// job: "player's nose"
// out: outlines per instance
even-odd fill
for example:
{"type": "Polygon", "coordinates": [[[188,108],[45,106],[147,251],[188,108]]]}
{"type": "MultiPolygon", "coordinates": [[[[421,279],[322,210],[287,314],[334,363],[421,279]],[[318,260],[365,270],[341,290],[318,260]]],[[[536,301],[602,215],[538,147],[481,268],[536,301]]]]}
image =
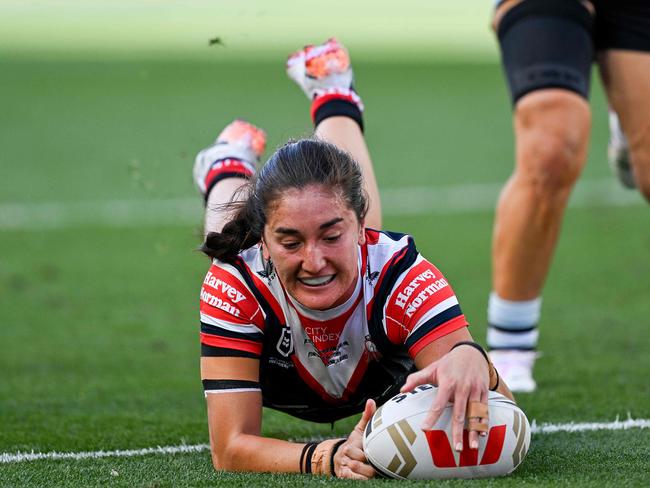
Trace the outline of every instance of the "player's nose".
{"type": "Polygon", "coordinates": [[[311,274],[316,274],[326,266],[327,262],[325,255],[318,245],[309,245],[304,247],[304,251],[302,265],[303,270],[311,274]]]}

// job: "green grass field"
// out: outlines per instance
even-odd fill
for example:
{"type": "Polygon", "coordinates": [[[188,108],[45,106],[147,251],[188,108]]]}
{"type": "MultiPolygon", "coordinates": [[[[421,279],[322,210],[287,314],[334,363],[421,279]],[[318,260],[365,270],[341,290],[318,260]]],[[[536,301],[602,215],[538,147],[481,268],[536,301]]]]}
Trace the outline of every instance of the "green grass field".
{"type": "MultiPolygon", "coordinates": [[[[252,50],[254,40],[218,51],[161,52],[165,22],[157,17],[153,39],[130,52],[126,39],[120,49],[106,41],[72,47],[61,32],[28,42],[14,30],[0,34],[1,39],[19,39],[0,48],[0,352],[0,454],[97,451],[202,444],[208,442],[204,401],[198,374],[198,288],[208,263],[197,251],[202,213],[189,176],[193,158],[231,118],[242,116],[269,130],[269,148],[310,131],[306,98],[284,76],[282,51],[303,31],[285,35],[261,54],[252,50]],[[182,202],[196,197],[196,207],[175,220],[159,202],[182,202]],[[106,202],[118,202],[125,218],[93,213],[106,202]],[[153,211],[139,214],[141,207],[151,203],[153,211]]],[[[611,422],[617,417],[650,419],[650,347],[647,330],[650,313],[650,211],[640,199],[608,185],[606,107],[598,82],[593,83],[593,128],[589,161],[583,177],[590,197],[577,200],[566,216],[562,238],[546,288],[537,376],[540,391],[518,397],[523,410],[538,423],[611,422]],[[600,199],[599,188],[617,199],[600,199]]],[[[433,197],[469,184],[492,188],[507,179],[513,162],[509,102],[495,55],[469,49],[470,41],[449,48],[459,56],[426,56],[426,49],[396,60],[380,41],[374,48],[367,29],[351,36],[351,54],[358,39],[361,54],[355,66],[358,87],[366,105],[367,136],[381,189],[406,199],[412,186],[430,187],[433,197]]],[[[0,463],[0,486],[305,486],[354,484],[306,477],[214,473],[207,450],[195,453],[77,460],[46,460],[0,463]]],[[[650,432],[646,429],[534,435],[529,455],[516,473],[506,479],[441,483],[447,485],[648,486],[650,468],[650,432]]],[[[386,228],[413,233],[421,251],[444,271],[454,287],[477,338],[484,341],[486,300],[490,284],[490,239],[495,193],[487,205],[449,207],[414,216],[385,200],[386,228]]],[[[355,423],[354,417],[331,426],[305,423],[271,411],[265,411],[264,434],[293,440],[347,433],[355,423]]],[[[26,19],[17,2],[6,2],[3,18],[26,19]]],[[[208,25],[205,21],[172,31],[178,37],[208,25]]],[[[408,42],[428,37],[420,19],[408,42]]],[[[371,486],[435,485],[375,480],[371,486]]],[[[141,26],[143,2],[136,2],[141,26]]],[[[40,17],[34,25],[52,25],[40,17]]],[[[411,17],[418,2],[409,1],[411,17]]],[[[483,33],[471,41],[480,46],[483,33]]],[[[468,189],[466,200],[478,198],[468,189]]],[[[486,17],[472,22],[486,26],[486,17]]]]}

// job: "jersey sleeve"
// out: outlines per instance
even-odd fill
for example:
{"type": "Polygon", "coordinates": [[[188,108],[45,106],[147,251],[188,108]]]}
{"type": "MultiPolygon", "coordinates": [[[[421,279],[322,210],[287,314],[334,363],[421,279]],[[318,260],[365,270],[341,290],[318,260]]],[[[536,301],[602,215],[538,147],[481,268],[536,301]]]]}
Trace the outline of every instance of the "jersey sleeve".
{"type": "Polygon", "coordinates": [[[386,303],[385,324],[386,334],[390,342],[406,346],[412,358],[425,346],[445,335],[468,325],[452,288],[439,270],[419,254],[412,266],[401,275],[392,289],[386,303]]]}
{"type": "Polygon", "coordinates": [[[205,278],[200,291],[201,356],[231,356],[259,358],[262,350],[262,343],[264,327],[264,320],[262,312],[256,299],[246,284],[237,269],[229,265],[215,261],[209,270],[205,278]]]}

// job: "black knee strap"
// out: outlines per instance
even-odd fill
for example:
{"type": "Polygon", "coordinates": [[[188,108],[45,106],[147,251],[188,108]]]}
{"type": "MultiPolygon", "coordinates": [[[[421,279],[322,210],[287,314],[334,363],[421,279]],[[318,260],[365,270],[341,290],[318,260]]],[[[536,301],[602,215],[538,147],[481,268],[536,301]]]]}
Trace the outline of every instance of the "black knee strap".
{"type": "Polygon", "coordinates": [[[513,104],[526,94],[535,90],[547,88],[565,88],[588,99],[591,69],[594,52],[592,36],[593,20],[589,11],[577,0],[525,0],[512,8],[503,16],[497,32],[501,48],[503,65],[510,89],[513,104]]]}

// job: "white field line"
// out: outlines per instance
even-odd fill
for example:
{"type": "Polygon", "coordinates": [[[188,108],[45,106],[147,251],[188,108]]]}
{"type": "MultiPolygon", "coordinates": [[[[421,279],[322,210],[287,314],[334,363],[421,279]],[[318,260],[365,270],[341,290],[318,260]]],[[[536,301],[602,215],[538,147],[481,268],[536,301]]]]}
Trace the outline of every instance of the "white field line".
{"type": "MultiPolygon", "coordinates": [[[[15,202],[0,203],[0,230],[42,230],[86,226],[115,227],[202,224],[202,206],[198,197],[192,198],[82,201],[70,202],[19,203],[15,202]]],[[[478,183],[449,186],[420,186],[382,189],[381,193],[383,213],[388,216],[402,216],[432,214],[450,214],[493,211],[502,183],[478,183]]],[[[596,180],[586,180],[579,183],[572,195],[570,207],[605,207],[643,205],[644,201],[637,192],[625,190],[612,178],[596,180]]]]}
{"type": "MultiPolygon", "coordinates": [[[[170,455],[208,451],[210,446],[206,444],[184,445],[125,450],[70,452],[48,452],[44,453],[34,452],[0,453],[0,464],[45,460],[63,460],[70,459],[74,460],[93,459],[112,457],[132,457],[156,454],[170,455]]],[[[643,429],[650,428],[650,419],[629,419],[621,421],[617,418],[614,422],[596,423],[569,423],[561,424],[543,423],[538,425],[534,419],[531,425],[532,434],[542,435],[563,432],[567,433],[607,430],[625,430],[637,428],[643,429]]]]}
{"type": "Polygon", "coordinates": [[[130,457],[143,456],[153,454],[162,454],[166,455],[175,454],[194,453],[209,450],[209,444],[196,444],[194,445],[186,445],[172,446],[124,450],[68,452],[52,452],[40,453],[36,452],[22,453],[4,453],[0,454],[0,464],[5,463],[20,462],[42,460],[61,460],[70,459],[74,460],[93,459],[109,457],[130,457]]]}

